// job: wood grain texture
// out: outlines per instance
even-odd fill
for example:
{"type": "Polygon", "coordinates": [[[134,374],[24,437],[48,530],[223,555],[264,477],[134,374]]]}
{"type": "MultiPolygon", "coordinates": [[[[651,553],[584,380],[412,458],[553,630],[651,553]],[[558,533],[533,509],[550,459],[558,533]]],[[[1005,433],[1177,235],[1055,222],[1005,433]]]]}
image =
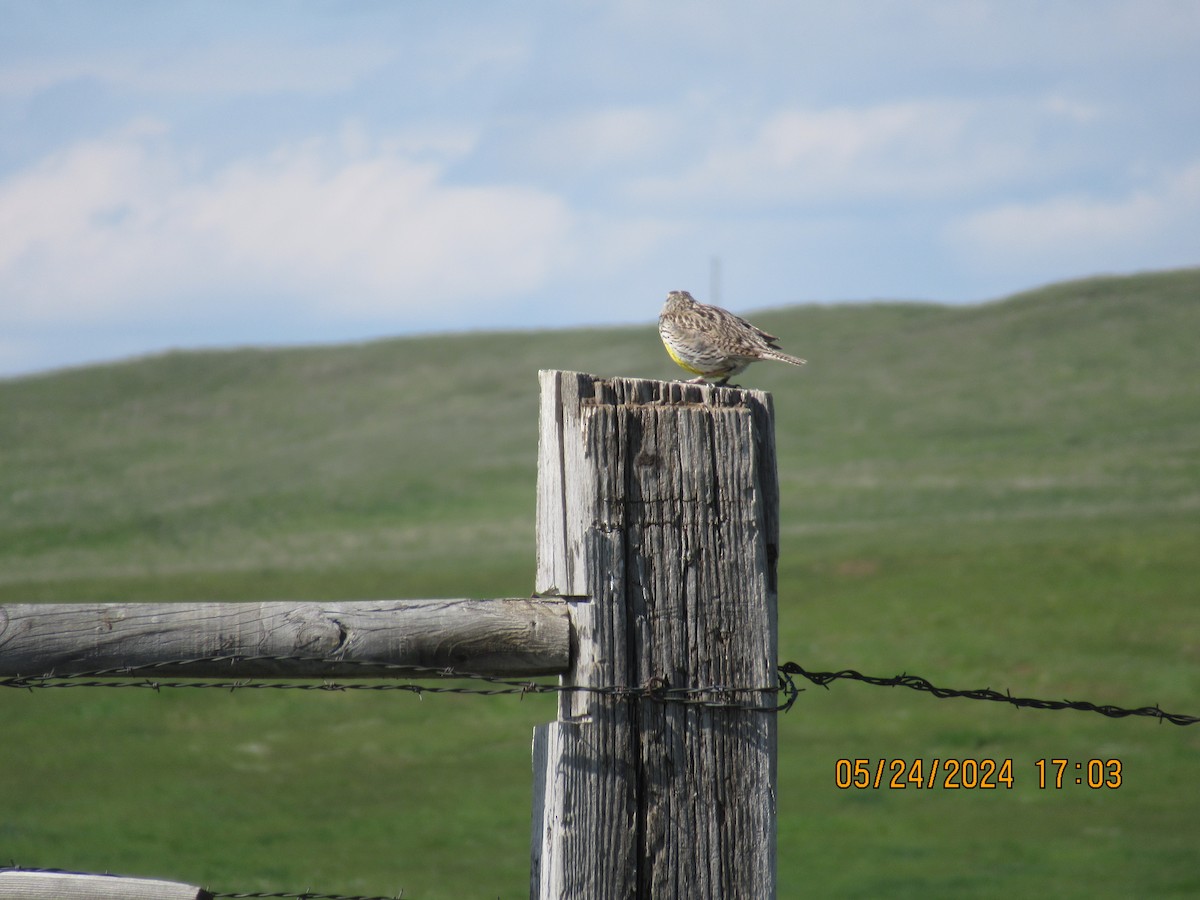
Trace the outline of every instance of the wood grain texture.
{"type": "Polygon", "coordinates": [[[0,676],[58,674],[222,656],[276,656],[327,657],[352,663],[290,663],[248,659],[237,662],[201,663],[157,669],[156,674],[184,674],[199,677],[293,676],[298,677],[366,677],[404,674],[355,664],[365,661],[438,668],[493,675],[555,674],[565,671],[569,663],[570,625],[565,603],[548,599],[499,599],[495,600],[422,600],[320,603],[23,604],[0,606],[0,676]]]}
{"type": "Polygon", "coordinates": [[[0,871],[0,900],[211,900],[212,894],[197,887],[173,882],[99,875],[12,871],[0,871]]]}
{"type": "MultiPolygon", "coordinates": [[[[654,678],[672,687],[776,685],[776,577],[778,502],[770,396],[731,388],[622,379],[604,380],[574,373],[543,372],[538,504],[538,587],[568,595],[577,646],[566,684],[643,686],[654,678]]],[[[531,897],[769,898],[775,895],[776,719],[770,714],[576,694],[561,697],[559,721],[539,727],[535,735],[534,835],[531,897]]],[[[757,703],[751,694],[734,698],[757,703]]]]}

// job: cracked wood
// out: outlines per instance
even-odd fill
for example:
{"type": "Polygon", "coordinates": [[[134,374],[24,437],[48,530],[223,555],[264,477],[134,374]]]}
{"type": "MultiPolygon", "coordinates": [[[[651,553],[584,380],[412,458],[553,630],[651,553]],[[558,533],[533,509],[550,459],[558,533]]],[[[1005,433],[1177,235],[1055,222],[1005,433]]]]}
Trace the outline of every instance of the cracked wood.
{"type": "Polygon", "coordinates": [[[58,674],[222,656],[334,658],[322,664],[249,659],[156,668],[155,673],[199,677],[397,677],[400,673],[355,664],[339,666],[337,660],[454,669],[475,674],[514,676],[562,673],[569,664],[570,626],[565,605],[558,600],[532,599],[363,601],[343,602],[24,604],[0,606],[0,676],[58,674]]]}
{"type": "MultiPolygon", "coordinates": [[[[537,586],[569,596],[577,646],[565,684],[640,686],[655,678],[674,688],[726,685],[771,687],[776,683],[778,495],[770,396],[755,391],[543,371],[539,457],[537,586]]],[[[772,714],[574,693],[561,695],[558,721],[537,727],[534,737],[534,793],[531,898],[687,898],[691,900],[767,900],[776,891],[776,721],[772,714]]]]}

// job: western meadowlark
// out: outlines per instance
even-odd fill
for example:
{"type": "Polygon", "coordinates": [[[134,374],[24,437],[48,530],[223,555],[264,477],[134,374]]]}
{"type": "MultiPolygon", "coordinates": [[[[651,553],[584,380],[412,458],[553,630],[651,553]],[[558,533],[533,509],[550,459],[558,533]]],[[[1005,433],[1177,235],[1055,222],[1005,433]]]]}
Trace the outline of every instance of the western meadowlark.
{"type": "Polygon", "coordinates": [[[669,355],[682,368],[698,376],[693,382],[713,381],[717,385],[725,385],[730,377],[741,372],[752,362],[769,359],[778,360],[799,366],[806,364],[805,360],[783,353],[777,346],[777,338],[722,308],[699,303],[686,291],[670,291],[659,318],[659,333],[669,355]]]}

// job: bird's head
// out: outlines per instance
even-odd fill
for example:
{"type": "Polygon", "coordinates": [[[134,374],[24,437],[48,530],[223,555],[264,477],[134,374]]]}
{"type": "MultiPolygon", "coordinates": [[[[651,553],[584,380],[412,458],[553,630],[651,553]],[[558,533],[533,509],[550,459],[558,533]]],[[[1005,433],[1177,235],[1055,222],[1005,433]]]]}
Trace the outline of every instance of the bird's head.
{"type": "Polygon", "coordinates": [[[688,291],[675,290],[668,293],[666,301],[664,305],[664,311],[684,310],[695,305],[696,301],[688,291]]]}

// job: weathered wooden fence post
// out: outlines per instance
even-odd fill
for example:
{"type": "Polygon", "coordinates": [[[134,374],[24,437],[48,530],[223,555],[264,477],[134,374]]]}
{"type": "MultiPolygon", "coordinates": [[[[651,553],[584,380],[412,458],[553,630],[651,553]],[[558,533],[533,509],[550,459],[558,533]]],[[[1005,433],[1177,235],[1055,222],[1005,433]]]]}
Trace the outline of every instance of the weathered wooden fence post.
{"type": "MultiPolygon", "coordinates": [[[[537,528],[537,591],[567,596],[574,621],[572,667],[563,683],[584,686],[665,684],[671,687],[773,687],[777,678],[776,579],[778,504],[771,397],[756,391],[542,371],[537,528]]],[[[531,896],[537,898],[769,898],[775,896],[776,722],[773,714],[573,691],[561,695],[558,720],[536,728],[531,896]]],[[[738,701],[770,704],[772,696],[738,693],[738,701]]]]}

